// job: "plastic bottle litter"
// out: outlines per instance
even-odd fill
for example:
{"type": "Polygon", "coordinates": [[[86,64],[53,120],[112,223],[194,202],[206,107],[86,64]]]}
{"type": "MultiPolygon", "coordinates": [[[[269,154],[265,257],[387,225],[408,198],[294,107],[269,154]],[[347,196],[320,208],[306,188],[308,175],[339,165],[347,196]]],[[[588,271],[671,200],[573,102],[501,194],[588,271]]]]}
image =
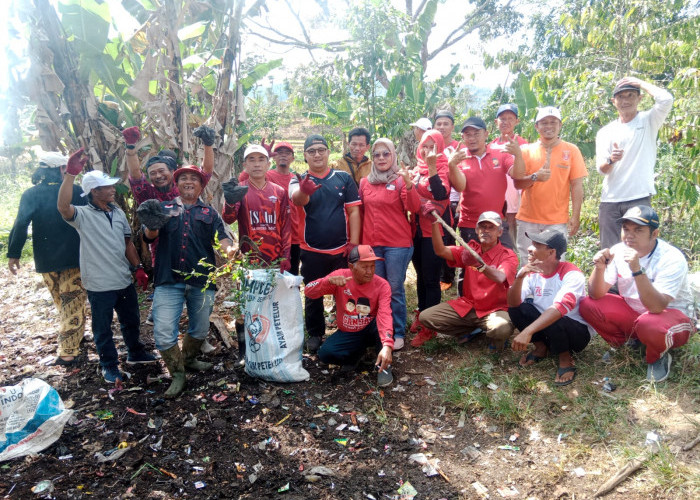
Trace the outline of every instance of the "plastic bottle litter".
{"type": "Polygon", "coordinates": [[[38,495],[46,495],[52,493],[54,490],[54,486],[52,480],[43,480],[38,483],[33,487],[31,489],[32,492],[38,495]]]}

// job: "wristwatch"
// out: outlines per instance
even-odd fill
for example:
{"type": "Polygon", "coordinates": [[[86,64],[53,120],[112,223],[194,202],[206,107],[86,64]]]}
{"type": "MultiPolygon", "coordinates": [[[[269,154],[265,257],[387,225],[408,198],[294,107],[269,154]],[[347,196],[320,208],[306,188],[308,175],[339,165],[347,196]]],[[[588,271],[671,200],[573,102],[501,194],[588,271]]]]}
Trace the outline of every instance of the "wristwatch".
{"type": "Polygon", "coordinates": [[[130,264],[129,269],[130,267],[130,272],[133,273],[139,269],[143,269],[143,265],[141,264],[134,266],[130,264]]]}
{"type": "Polygon", "coordinates": [[[534,182],[537,181],[538,176],[536,171],[535,173],[534,173],[530,176],[530,180],[534,182]]]}
{"type": "Polygon", "coordinates": [[[612,157],[608,156],[606,161],[607,165],[612,165],[614,163],[611,158],[612,157]]]}
{"type": "Polygon", "coordinates": [[[476,268],[477,271],[481,273],[483,273],[487,267],[485,263],[480,266],[476,268]]]}
{"type": "Polygon", "coordinates": [[[632,273],[632,277],[635,277],[640,275],[645,274],[645,270],[642,266],[638,271],[632,273]]]}

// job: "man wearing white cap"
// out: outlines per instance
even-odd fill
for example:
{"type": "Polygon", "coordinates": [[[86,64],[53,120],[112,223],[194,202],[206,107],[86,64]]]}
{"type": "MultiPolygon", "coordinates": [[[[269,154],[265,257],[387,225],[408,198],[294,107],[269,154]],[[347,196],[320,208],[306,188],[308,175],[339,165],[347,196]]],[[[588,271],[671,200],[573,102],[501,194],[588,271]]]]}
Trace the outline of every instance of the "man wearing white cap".
{"type": "MultiPolygon", "coordinates": [[[[54,364],[64,366],[69,366],[75,363],[84,334],[86,293],[81,284],[79,264],[79,250],[80,238],[75,230],[64,222],[56,207],[59,189],[65,170],[68,158],[57,152],[48,152],[40,155],[39,166],[32,176],[33,187],[25,191],[22,195],[17,216],[8,240],[8,266],[12,274],[16,274],[20,266],[20,256],[27,238],[29,224],[32,224],[32,246],[36,272],[40,273],[53,299],[59,314],[59,328],[57,357],[54,364]]],[[[71,197],[72,204],[79,206],[85,204],[85,199],[81,197],[82,189],[74,185],[71,197]]]]}
{"type": "Polygon", "coordinates": [[[157,359],[147,351],[139,339],[140,314],[136,290],[132,281],[132,271],[139,285],[144,286],[147,282],[147,277],[140,263],[139,257],[131,239],[131,229],[123,211],[113,203],[116,190],[114,186],[119,180],[99,171],[91,171],[84,174],[81,185],[89,203],[84,206],[75,206],[71,201],[75,176],[81,173],[87,161],[87,156],[82,148],[70,156],[58,196],[57,207],[64,220],[78,231],[80,238],[80,270],[83,285],[87,291],[92,313],[92,329],[97,350],[99,355],[102,374],[106,382],[120,385],[126,375],[119,370],[119,358],[113,339],[111,326],[113,315],[116,310],[124,341],[128,350],[127,364],[153,363],[157,359]]]}
{"type": "Polygon", "coordinates": [[[535,127],[539,135],[538,141],[521,147],[516,141],[511,141],[504,150],[517,158],[521,155],[525,163],[516,161],[510,174],[514,179],[515,187],[522,190],[521,206],[516,216],[518,224],[517,246],[521,262],[527,262],[530,240],[525,233],[536,234],[548,229],[553,229],[571,237],[578,232],[580,221],[580,213],[583,200],[583,180],[588,175],[581,152],[575,145],[562,140],[559,135],[562,127],[562,117],[559,109],[552,106],[546,106],[539,109],[535,121],[535,127]],[[571,200],[571,214],[569,210],[569,200],[571,200]]]}

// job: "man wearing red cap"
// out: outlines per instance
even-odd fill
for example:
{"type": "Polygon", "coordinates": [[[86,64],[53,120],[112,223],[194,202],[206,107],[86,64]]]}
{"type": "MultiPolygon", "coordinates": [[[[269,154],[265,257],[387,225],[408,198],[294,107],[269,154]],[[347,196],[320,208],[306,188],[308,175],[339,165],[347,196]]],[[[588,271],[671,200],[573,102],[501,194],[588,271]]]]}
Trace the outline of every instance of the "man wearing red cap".
{"type": "Polygon", "coordinates": [[[185,368],[198,371],[212,369],[212,364],[198,361],[196,357],[209,329],[209,319],[213,306],[216,287],[207,283],[210,268],[201,264],[202,260],[211,266],[216,266],[214,243],[217,237],[226,256],[230,258],[237,251],[233,246],[233,240],[216,210],[199,199],[204,183],[204,175],[199,167],[192,165],[177,169],[173,176],[180,196],[171,201],[159,202],[153,199],[143,203],[139,215],[144,224],[144,234],[146,241],[159,240],[155,261],[154,283],[155,289],[153,305],[154,331],[155,342],[172,376],[172,384],[165,393],[165,397],[177,397],[185,388],[185,368]],[[187,303],[188,331],[183,338],[182,351],[178,345],[179,322],[184,303],[187,303]],[[154,205],[147,217],[140,216],[149,205],[154,205]]]}
{"type": "Polygon", "coordinates": [[[368,347],[375,347],[378,353],[375,364],[378,370],[378,386],[388,386],[393,380],[391,373],[392,352],[394,343],[391,310],[391,289],[389,283],[375,274],[375,261],[384,259],[376,256],[370,245],[359,245],[351,250],[348,257],[349,269],[341,269],[334,271],[325,277],[308,283],[305,287],[306,298],[318,299],[326,295],[333,295],[335,299],[338,330],[325,341],[318,352],[319,359],[325,363],[341,365],[344,372],[353,371],[368,347]]]}

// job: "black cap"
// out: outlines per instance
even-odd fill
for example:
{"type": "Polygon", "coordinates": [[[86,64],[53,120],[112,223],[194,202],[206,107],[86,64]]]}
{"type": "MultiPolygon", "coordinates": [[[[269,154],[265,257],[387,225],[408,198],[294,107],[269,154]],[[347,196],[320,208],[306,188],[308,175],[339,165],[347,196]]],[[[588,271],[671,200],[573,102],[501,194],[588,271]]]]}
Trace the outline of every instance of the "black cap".
{"type": "Polygon", "coordinates": [[[506,111],[509,111],[515,114],[516,118],[518,117],[518,108],[516,104],[512,103],[507,103],[500,106],[497,111],[496,116],[497,117],[501,114],[506,111]]]}
{"type": "Polygon", "coordinates": [[[659,228],[659,219],[658,215],[653,208],[643,205],[639,205],[629,208],[617,222],[621,222],[626,220],[631,221],[637,224],[649,226],[653,229],[659,228]]]}
{"type": "Polygon", "coordinates": [[[304,152],[309,148],[315,144],[322,144],[326,147],[329,147],[324,137],[318,134],[312,134],[307,137],[304,144],[304,152]]]}
{"type": "Polygon", "coordinates": [[[526,232],[526,236],[534,242],[540,243],[546,245],[551,248],[555,249],[558,258],[567,251],[567,240],[563,233],[553,229],[548,229],[538,234],[533,234],[531,235],[526,232]]]}
{"type": "Polygon", "coordinates": [[[637,92],[638,93],[640,93],[640,89],[639,86],[633,85],[628,83],[620,84],[618,83],[615,87],[613,91],[613,97],[620,92],[629,90],[633,90],[637,92]]]}
{"type": "Polygon", "coordinates": [[[435,121],[440,118],[445,117],[449,118],[452,122],[454,125],[454,116],[452,112],[448,110],[440,110],[436,113],[435,117],[435,121]]]}
{"type": "Polygon", "coordinates": [[[481,130],[486,130],[486,125],[483,119],[479,117],[473,116],[467,119],[462,127],[461,131],[464,131],[464,129],[469,127],[481,130]]]}

